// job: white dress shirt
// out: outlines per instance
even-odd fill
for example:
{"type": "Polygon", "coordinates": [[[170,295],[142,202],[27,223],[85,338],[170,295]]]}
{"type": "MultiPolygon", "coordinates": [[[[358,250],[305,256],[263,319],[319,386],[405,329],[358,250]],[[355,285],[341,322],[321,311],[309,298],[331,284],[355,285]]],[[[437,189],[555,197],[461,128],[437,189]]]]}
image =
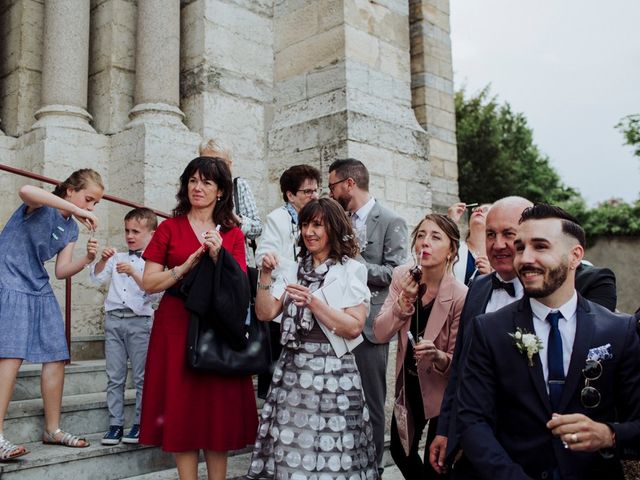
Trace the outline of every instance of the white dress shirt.
{"type": "Polygon", "coordinates": [[[505,281],[496,273],[497,278],[504,283],[511,283],[514,285],[515,293],[514,297],[510,296],[504,289],[496,289],[492,290],[492,293],[484,313],[494,312],[522,298],[524,294],[524,291],[521,283],[517,277],[509,281],[505,281]]]}
{"type": "Polygon", "coordinates": [[[353,213],[352,218],[352,222],[355,229],[361,229],[365,225],[367,217],[370,212],[375,205],[375,201],[374,197],[370,196],[369,200],[359,209],[353,213]]]}
{"type": "Polygon", "coordinates": [[[577,295],[575,291],[569,301],[557,309],[551,309],[535,299],[531,298],[530,302],[533,315],[533,323],[536,335],[540,338],[543,348],[539,353],[540,360],[543,370],[545,382],[548,392],[548,361],[547,354],[549,333],[551,329],[551,325],[546,319],[547,315],[553,311],[560,311],[563,318],[559,319],[558,325],[562,341],[563,353],[563,364],[565,376],[567,375],[573,347],[576,331],[576,323],[577,295]]]}
{"type": "Polygon", "coordinates": [[[161,293],[153,294],[148,294],[139,287],[133,278],[126,274],[121,274],[116,271],[116,267],[117,263],[126,262],[132,263],[135,269],[142,275],[144,269],[145,261],[136,255],[131,255],[127,252],[119,252],[108,259],[105,266],[101,272],[96,275],[95,270],[96,263],[92,265],[90,271],[90,277],[93,282],[99,284],[105,283],[111,278],[108,293],[104,303],[105,311],[109,311],[121,309],[129,309],[139,316],[153,316],[153,304],[159,302],[162,295],[161,293]]]}
{"type": "Polygon", "coordinates": [[[351,215],[351,220],[359,247],[361,253],[365,250],[368,244],[368,240],[366,226],[366,220],[375,203],[375,199],[371,196],[368,201],[359,209],[351,215]]]}

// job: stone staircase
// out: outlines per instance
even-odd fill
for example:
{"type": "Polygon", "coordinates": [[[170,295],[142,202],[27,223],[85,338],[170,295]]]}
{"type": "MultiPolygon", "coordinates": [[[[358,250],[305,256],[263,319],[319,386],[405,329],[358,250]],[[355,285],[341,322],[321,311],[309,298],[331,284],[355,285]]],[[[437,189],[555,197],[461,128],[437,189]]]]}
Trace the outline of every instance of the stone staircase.
{"type": "MultiPolygon", "coordinates": [[[[0,463],[0,480],[113,480],[117,479],[140,480],[178,480],[173,457],[156,447],[120,444],[115,446],[102,446],[99,441],[109,425],[105,392],[107,383],[104,359],[78,361],[66,366],[64,395],[62,404],[61,427],[67,431],[85,436],[91,443],[90,447],[80,449],[42,444],[43,410],[40,389],[40,364],[24,364],[19,372],[13,397],[4,424],[4,435],[16,444],[24,444],[30,453],[15,460],[0,463]]],[[[249,466],[250,448],[241,451],[230,452],[228,464],[227,479],[243,479],[249,466]]],[[[125,394],[125,426],[129,426],[134,413],[135,403],[135,393],[129,377],[125,394]]],[[[393,464],[388,451],[388,439],[387,435],[385,458],[387,466],[393,464]]],[[[206,466],[201,462],[199,478],[206,479],[206,466]]]]}
{"type": "MultiPolygon", "coordinates": [[[[13,443],[24,444],[31,453],[18,459],[0,464],[0,480],[18,479],[22,480],[89,479],[104,480],[119,479],[171,468],[174,464],[172,457],[162,452],[157,448],[121,444],[109,447],[101,446],[100,440],[109,423],[106,402],[106,377],[104,360],[90,360],[71,363],[66,367],[65,384],[61,420],[61,426],[72,433],[86,435],[91,443],[90,447],[82,449],[45,445],[41,442],[43,426],[43,409],[40,394],[40,365],[24,364],[18,375],[17,383],[4,425],[4,433],[13,443]]],[[[125,395],[125,407],[126,425],[130,425],[135,406],[135,392],[129,381],[125,395]]]]}

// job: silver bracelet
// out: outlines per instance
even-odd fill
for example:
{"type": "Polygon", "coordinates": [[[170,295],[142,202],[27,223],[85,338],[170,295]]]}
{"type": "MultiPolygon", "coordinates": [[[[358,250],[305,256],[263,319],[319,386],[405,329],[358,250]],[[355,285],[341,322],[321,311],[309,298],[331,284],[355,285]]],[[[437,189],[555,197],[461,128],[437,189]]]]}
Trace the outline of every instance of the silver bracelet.
{"type": "Polygon", "coordinates": [[[176,271],[175,267],[174,267],[169,270],[172,277],[175,281],[176,282],[180,281],[182,278],[182,276],[179,276],[176,271]]]}
{"type": "Polygon", "coordinates": [[[270,290],[272,285],[273,285],[273,282],[268,283],[264,283],[264,284],[259,281],[257,283],[257,288],[261,290],[270,290]]]}

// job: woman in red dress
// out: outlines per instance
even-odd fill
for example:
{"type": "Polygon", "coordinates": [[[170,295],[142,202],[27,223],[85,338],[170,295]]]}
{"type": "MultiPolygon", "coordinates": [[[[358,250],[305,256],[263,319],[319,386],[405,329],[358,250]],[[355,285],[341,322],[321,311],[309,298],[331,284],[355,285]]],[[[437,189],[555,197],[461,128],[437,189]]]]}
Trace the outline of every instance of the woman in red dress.
{"type": "MultiPolygon", "coordinates": [[[[193,371],[186,365],[186,341],[189,317],[182,298],[166,293],[155,314],[147,358],[142,406],[140,443],[161,446],[163,450],[174,454],[180,480],[197,479],[198,452],[203,449],[210,480],[226,478],[227,451],[243,448],[254,443],[257,425],[257,411],[251,377],[231,377],[193,371]]],[[[162,222],[142,256],[146,261],[142,284],[148,293],[160,292],[175,286],[198,261],[201,255],[210,255],[215,262],[222,247],[232,254],[242,269],[246,271],[244,235],[233,219],[232,183],[229,170],[221,158],[199,157],[190,162],[181,176],[177,204],[172,218],[162,222]]]]}

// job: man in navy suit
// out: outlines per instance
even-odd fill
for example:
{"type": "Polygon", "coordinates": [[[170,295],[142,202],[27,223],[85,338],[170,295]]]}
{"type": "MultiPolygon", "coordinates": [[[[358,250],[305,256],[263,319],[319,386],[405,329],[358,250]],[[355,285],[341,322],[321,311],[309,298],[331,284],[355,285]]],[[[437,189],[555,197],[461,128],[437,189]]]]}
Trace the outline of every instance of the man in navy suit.
{"type": "Polygon", "coordinates": [[[465,456],[454,468],[454,478],[519,479],[624,479],[618,454],[628,448],[636,447],[640,439],[640,345],[632,316],[616,314],[581,297],[575,290],[575,272],[584,254],[584,232],[575,219],[559,208],[546,205],[537,205],[524,210],[515,242],[516,250],[514,265],[525,291],[524,298],[496,312],[477,316],[471,322],[469,347],[458,392],[459,431],[465,456]]]}
{"type": "MultiPolygon", "coordinates": [[[[430,446],[430,462],[435,470],[443,473],[446,465],[452,465],[460,455],[460,447],[457,416],[457,393],[459,386],[460,373],[468,348],[468,335],[465,336],[465,329],[474,317],[483,313],[492,312],[523,297],[523,290],[513,264],[515,250],[514,243],[521,214],[524,209],[532,205],[530,201],[520,197],[506,197],[494,203],[487,216],[486,231],[487,256],[494,272],[476,278],[470,287],[462,313],[447,387],[441,409],[438,426],[438,434],[430,446]]],[[[600,304],[613,311],[616,305],[616,291],[615,276],[609,268],[598,268],[582,263],[576,270],[575,288],[583,297],[600,304]]]]}

